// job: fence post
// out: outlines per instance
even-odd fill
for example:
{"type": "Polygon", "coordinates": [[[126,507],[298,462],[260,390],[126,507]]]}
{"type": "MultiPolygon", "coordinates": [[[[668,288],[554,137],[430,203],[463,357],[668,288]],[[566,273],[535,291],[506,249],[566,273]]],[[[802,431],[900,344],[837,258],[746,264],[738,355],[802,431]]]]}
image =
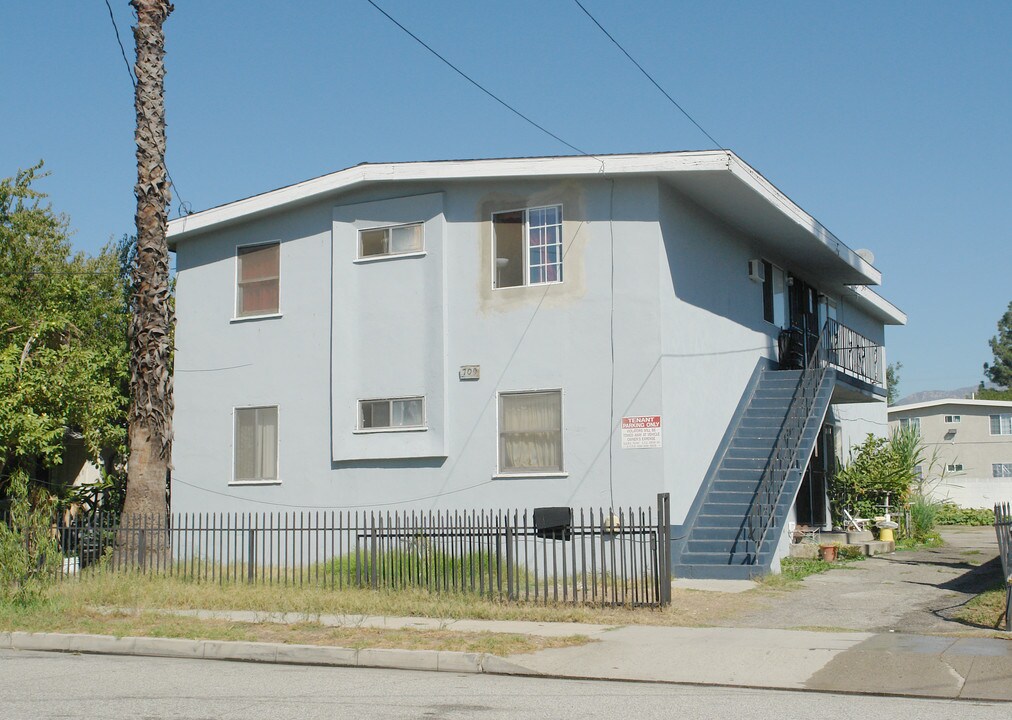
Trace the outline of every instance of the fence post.
{"type": "Polygon", "coordinates": [[[251,524],[247,531],[248,539],[247,570],[247,580],[251,585],[255,580],[255,533],[254,528],[251,524]]]}
{"type": "Polygon", "coordinates": [[[506,571],[507,581],[507,600],[514,600],[513,583],[514,570],[513,563],[513,544],[512,540],[513,536],[513,532],[511,528],[507,510],[505,524],[506,571]]]}
{"type": "Polygon", "coordinates": [[[671,601],[671,569],[670,546],[671,529],[670,520],[670,493],[661,493],[657,495],[658,509],[657,517],[658,527],[658,557],[659,601],[661,606],[668,606],[671,601]]]}

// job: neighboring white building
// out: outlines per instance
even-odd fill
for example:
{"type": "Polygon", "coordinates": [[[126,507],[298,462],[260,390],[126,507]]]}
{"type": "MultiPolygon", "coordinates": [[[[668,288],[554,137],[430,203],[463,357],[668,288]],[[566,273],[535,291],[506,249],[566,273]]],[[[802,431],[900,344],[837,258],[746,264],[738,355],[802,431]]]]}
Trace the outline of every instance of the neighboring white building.
{"type": "Polygon", "coordinates": [[[922,474],[931,481],[934,496],[970,508],[988,508],[999,502],[1012,501],[1012,401],[944,399],[891,407],[889,413],[890,430],[911,426],[919,430],[928,458],[937,457],[935,467],[922,467],[922,474]],[[940,478],[936,485],[933,478],[940,478]]]}
{"type": "Polygon", "coordinates": [[[805,436],[788,443],[796,469],[817,458],[805,484],[796,471],[772,520],[780,533],[801,483],[801,501],[790,516],[811,524],[826,524],[824,481],[820,468],[869,433],[885,430],[884,327],[905,322],[906,316],[868,287],[881,283],[881,273],[731,152],[708,152],[366,164],[173,220],[168,240],[177,257],[173,510],[178,511],[259,511],[290,508],[447,508],[652,505],[658,492],[671,493],[672,520],[687,560],[708,566],[750,564],[739,542],[726,546],[727,561],[705,551],[706,518],[739,528],[750,512],[747,473],[762,472],[777,436],[758,420],[784,412],[800,374],[776,375],[782,329],[796,327],[788,354],[803,364],[821,336],[821,404],[813,405],[805,436]]]}

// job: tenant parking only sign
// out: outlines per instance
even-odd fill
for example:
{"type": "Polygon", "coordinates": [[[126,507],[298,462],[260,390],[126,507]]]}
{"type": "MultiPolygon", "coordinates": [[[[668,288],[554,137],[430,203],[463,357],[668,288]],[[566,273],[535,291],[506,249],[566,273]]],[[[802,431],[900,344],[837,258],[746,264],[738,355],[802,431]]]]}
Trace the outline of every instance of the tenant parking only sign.
{"type": "Polygon", "coordinates": [[[661,416],[633,416],[622,418],[621,427],[621,449],[661,448],[662,444],[661,416]]]}

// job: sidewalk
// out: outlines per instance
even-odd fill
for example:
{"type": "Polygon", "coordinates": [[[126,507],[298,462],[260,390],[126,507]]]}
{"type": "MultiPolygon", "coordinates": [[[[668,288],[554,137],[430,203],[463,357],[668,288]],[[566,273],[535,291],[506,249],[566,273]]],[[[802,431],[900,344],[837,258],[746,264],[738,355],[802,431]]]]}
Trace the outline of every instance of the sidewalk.
{"type": "Polygon", "coordinates": [[[1012,642],[1005,639],[959,638],[888,633],[798,631],[775,629],[632,626],[612,627],[585,624],[352,616],[329,616],[244,612],[172,611],[178,614],[246,622],[296,623],[310,621],[332,626],[440,629],[518,633],[551,636],[580,634],[595,641],[588,645],[499,658],[468,653],[391,650],[360,650],[272,644],[47,634],[0,633],[0,648],[211,658],[294,664],[388,667],[445,671],[680,683],[853,693],[1012,701],[1012,642]]]}

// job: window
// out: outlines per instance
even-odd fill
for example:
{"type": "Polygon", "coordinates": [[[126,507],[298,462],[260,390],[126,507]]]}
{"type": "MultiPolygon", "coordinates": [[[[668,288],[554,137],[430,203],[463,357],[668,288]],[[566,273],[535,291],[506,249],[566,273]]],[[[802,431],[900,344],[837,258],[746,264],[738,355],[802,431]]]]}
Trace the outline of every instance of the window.
{"type": "Polygon", "coordinates": [[[789,314],[788,309],[787,276],[784,270],[767,261],[763,261],[765,278],[763,282],[763,307],[765,320],[782,328],[787,326],[789,314]]]}
{"type": "Polygon", "coordinates": [[[423,227],[422,223],[413,223],[399,226],[365,229],[359,231],[359,258],[407,254],[420,252],[424,251],[423,227]]]}
{"type": "Polygon", "coordinates": [[[278,406],[235,408],[235,455],[234,482],[253,482],[276,481],[278,477],[278,406]]]}
{"type": "Polygon", "coordinates": [[[957,463],[955,464],[949,464],[945,467],[947,472],[962,472],[964,468],[962,464],[957,463]]]}
{"type": "Polygon", "coordinates": [[[990,435],[1012,435],[1012,414],[1002,414],[998,415],[990,415],[990,435]]]}
{"type": "Polygon", "coordinates": [[[492,215],[494,253],[494,287],[499,288],[562,282],[563,277],[562,222],[562,205],[552,206],[496,213],[492,215]]]}
{"type": "Polygon", "coordinates": [[[994,478],[1012,478],[1012,463],[998,463],[992,465],[992,473],[994,478]]]}
{"type": "Polygon", "coordinates": [[[359,400],[359,430],[404,429],[425,428],[424,397],[405,397],[399,398],[359,400]]]}
{"type": "Polygon", "coordinates": [[[957,424],[961,423],[961,415],[944,415],[944,422],[947,424],[957,424]]]}
{"type": "Polygon", "coordinates": [[[904,430],[909,429],[918,432],[920,431],[920,419],[916,417],[911,418],[901,418],[899,421],[899,427],[904,430]]]}
{"type": "Polygon", "coordinates": [[[236,317],[245,317],[279,313],[279,243],[271,243],[237,248],[237,280],[236,317]]]}
{"type": "Polygon", "coordinates": [[[499,394],[499,473],[510,474],[562,473],[563,469],[562,442],[562,394],[560,390],[505,393],[499,394]]]}

